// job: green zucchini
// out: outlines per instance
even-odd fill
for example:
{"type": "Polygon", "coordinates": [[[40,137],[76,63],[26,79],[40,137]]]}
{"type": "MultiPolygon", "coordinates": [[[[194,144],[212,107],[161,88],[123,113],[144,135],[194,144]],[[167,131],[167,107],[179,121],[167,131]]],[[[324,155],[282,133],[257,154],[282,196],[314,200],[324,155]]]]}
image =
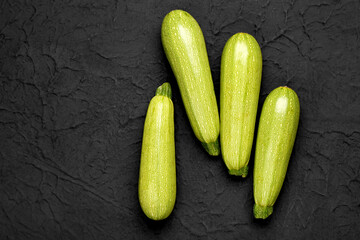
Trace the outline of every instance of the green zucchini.
{"type": "Polygon", "coordinates": [[[279,87],[272,91],[266,99],[261,113],[256,144],[254,172],[254,196],[255,204],[253,209],[255,218],[259,218],[266,219],[273,211],[273,206],[279,194],[283,184],[294,143],[298,126],[300,111],[300,106],[297,94],[291,89],[287,87],[279,87]]]}
{"type": "Polygon", "coordinates": [[[210,155],[219,155],[220,151],[218,140],[219,132],[219,115],[209,63],[204,37],[200,27],[194,18],[187,12],[180,10],[174,10],[167,14],[163,21],[161,31],[161,37],[164,50],[177,81],[185,108],[191,125],[196,137],[201,141],[204,147],[210,155]]]}
{"type": "Polygon", "coordinates": [[[248,170],[248,164],[250,157],[253,141],[257,110],[261,82],[262,68],[262,57],[261,50],[255,38],[246,33],[237,33],[228,40],[223,50],[221,61],[220,88],[220,140],[223,159],[228,169],[229,174],[246,177],[248,170]]]}
{"type": "Polygon", "coordinates": [[[171,87],[169,83],[165,83],[157,89],[156,94],[150,102],[147,112],[144,127],[140,166],[138,191],[140,206],[147,217],[153,220],[161,220],[167,218],[173,210],[176,198],[176,177],[175,154],[174,125],[174,109],[171,97],[171,87]]]}

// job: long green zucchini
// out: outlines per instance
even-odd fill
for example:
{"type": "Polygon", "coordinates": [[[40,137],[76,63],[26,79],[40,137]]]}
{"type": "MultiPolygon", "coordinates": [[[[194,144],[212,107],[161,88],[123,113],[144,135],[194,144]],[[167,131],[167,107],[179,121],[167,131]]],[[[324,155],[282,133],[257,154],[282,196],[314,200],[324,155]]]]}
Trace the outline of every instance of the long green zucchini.
{"type": "Polygon", "coordinates": [[[279,87],[272,91],[266,99],[261,113],[256,144],[254,175],[254,194],[255,204],[253,209],[255,218],[259,218],[266,219],[273,211],[273,206],[279,194],[283,184],[294,143],[298,126],[300,110],[299,100],[297,94],[291,89],[287,87],[279,87]]]}
{"type": "Polygon", "coordinates": [[[262,68],[262,59],[261,50],[255,38],[246,33],[237,33],[228,40],[223,50],[221,61],[220,90],[220,139],[223,159],[231,175],[246,177],[248,170],[248,164],[250,157],[253,141],[257,110],[261,82],[262,68]]]}
{"type": "Polygon", "coordinates": [[[176,177],[175,154],[174,125],[174,111],[173,104],[171,100],[171,88],[169,83],[165,83],[157,89],[156,96],[151,99],[147,112],[144,127],[141,156],[138,192],[140,205],[143,211],[148,218],[155,220],[161,220],[167,218],[173,210],[176,198],[176,177]]]}
{"type": "Polygon", "coordinates": [[[220,151],[218,140],[219,132],[219,116],[212,78],[204,38],[200,27],[194,18],[187,12],[180,10],[174,10],[167,14],[163,21],[161,31],[161,37],[164,50],[177,81],[185,108],[192,128],[196,136],[210,155],[218,155],[220,151]]]}

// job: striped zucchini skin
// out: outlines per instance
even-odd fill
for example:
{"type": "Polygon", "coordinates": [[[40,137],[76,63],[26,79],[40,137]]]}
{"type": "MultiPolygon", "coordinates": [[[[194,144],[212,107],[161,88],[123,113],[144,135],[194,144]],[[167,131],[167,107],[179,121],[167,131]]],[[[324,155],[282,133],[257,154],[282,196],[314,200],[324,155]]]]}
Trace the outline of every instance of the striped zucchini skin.
{"type": "Polygon", "coordinates": [[[300,106],[297,94],[291,89],[287,87],[279,87],[272,91],[265,100],[260,118],[255,154],[254,177],[254,197],[255,201],[254,210],[254,217],[265,219],[272,213],[274,204],[279,194],[283,184],[294,143],[298,126],[300,111],[300,106]]]}
{"type": "Polygon", "coordinates": [[[192,128],[196,136],[201,142],[210,155],[218,155],[220,152],[218,141],[219,131],[219,115],[209,63],[205,42],[201,29],[195,19],[187,12],[180,10],[174,10],[167,14],[163,21],[161,31],[161,37],[164,50],[177,81],[185,108],[192,128]]]}
{"type": "Polygon", "coordinates": [[[151,99],[147,112],[144,127],[141,156],[140,167],[138,191],[140,206],[147,217],[153,220],[161,220],[167,218],[173,210],[176,198],[176,177],[175,154],[174,125],[174,110],[171,98],[171,89],[169,83],[165,83],[157,89],[156,96],[151,99]]]}
{"type": "Polygon", "coordinates": [[[220,139],[223,159],[231,175],[246,177],[248,170],[248,164],[250,157],[253,141],[257,110],[261,82],[262,68],[262,56],[260,47],[254,37],[246,33],[237,33],[228,40],[223,50],[221,61],[220,88],[220,139]]]}

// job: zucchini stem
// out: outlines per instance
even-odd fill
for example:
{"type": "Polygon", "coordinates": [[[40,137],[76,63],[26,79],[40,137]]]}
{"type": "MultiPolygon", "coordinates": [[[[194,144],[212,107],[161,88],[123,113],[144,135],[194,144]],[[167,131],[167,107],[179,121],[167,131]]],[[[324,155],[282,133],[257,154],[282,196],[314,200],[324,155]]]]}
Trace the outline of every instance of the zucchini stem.
{"type": "Polygon", "coordinates": [[[202,145],[208,153],[212,156],[218,156],[220,153],[219,140],[218,138],[215,142],[207,143],[202,142],[202,145]]]}
{"type": "Polygon", "coordinates": [[[167,97],[171,99],[172,95],[172,92],[170,83],[166,82],[165,83],[161,85],[161,86],[157,88],[156,92],[156,96],[163,96],[167,97]]]}
{"type": "Polygon", "coordinates": [[[241,176],[244,178],[247,176],[249,167],[248,166],[244,166],[244,167],[238,170],[237,169],[233,169],[229,170],[229,173],[230,175],[241,176]]]}
{"type": "Polygon", "coordinates": [[[265,219],[272,214],[273,210],[273,207],[271,206],[262,206],[255,204],[254,203],[253,214],[254,212],[254,217],[257,218],[265,219]]]}

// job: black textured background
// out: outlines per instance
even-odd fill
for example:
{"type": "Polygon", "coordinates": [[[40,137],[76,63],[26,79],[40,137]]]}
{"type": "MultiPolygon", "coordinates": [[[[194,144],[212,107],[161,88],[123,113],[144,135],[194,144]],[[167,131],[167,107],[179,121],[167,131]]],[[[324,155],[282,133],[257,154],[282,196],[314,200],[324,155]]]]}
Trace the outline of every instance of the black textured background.
{"type": "Polygon", "coordinates": [[[142,1],[22,1],[0,0],[0,239],[236,239],[358,239],[360,232],[360,5],[359,0],[345,1],[180,1],[173,3],[158,0],[142,1]],[[301,105],[300,125],[284,186],[275,207],[273,216],[265,221],[255,221],[252,216],[252,177],[253,157],[250,162],[250,173],[247,179],[230,178],[220,157],[210,158],[192,133],[175,80],[163,51],[160,38],[161,19],[170,11],[179,8],[188,11],[199,22],[205,36],[217,97],[219,93],[219,74],[221,54],[227,38],[238,32],[247,32],[255,36],[262,48],[264,63],[259,110],[268,92],[281,85],[288,85],[298,93],[301,105]],[[137,185],[143,124],[148,104],[158,86],[165,81],[170,81],[174,93],[178,195],[174,211],[167,220],[155,223],[146,219],[139,206],[137,195],[137,185]]]}

